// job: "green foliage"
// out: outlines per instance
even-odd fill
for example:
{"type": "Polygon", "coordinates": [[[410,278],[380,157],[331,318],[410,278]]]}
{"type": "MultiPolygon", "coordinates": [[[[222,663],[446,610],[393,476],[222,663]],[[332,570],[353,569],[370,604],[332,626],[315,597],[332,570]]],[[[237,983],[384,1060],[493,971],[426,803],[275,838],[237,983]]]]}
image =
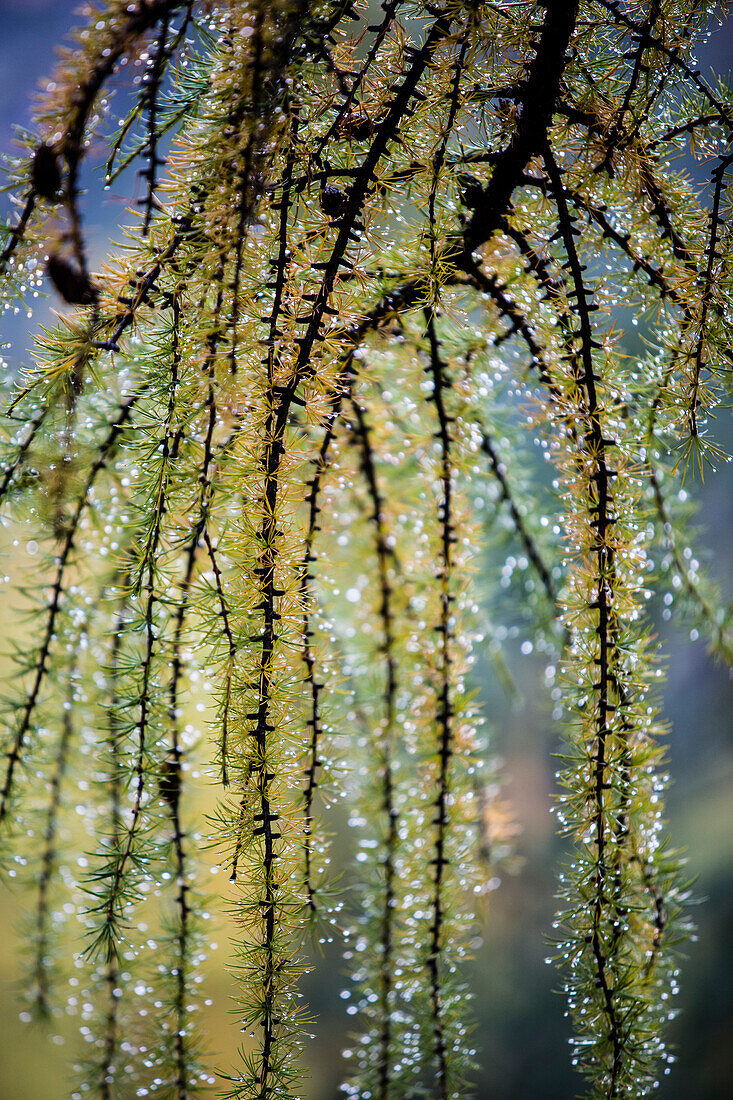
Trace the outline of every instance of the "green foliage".
{"type": "Polygon", "coordinates": [[[64,305],[55,327],[37,338],[34,367],[7,386],[1,501],[32,562],[22,590],[33,605],[31,641],[19,641],[9,693],[0,809],[6,869],[37,879],[33,1003],[48,1015],[64,942],[57,913],[80,913],[86,935],[75,961],[85,975],[83,1030],[92,1050],[74,1095],[192,1097],[212,1085],[197,1038],[197,968],[205,941],[200,848],[210,846],[226,873],[241,1059],[219,1078],[227,1098],[296,1096],[309,1018],[298,990],[308,936],[343,934],[353,981],[348,1097],[465,1097],[474,1055],[462,961],[469,952],[476,911],[514,832],[497,790],[469,670],[483,639],[501,669],[501,617],[520,622],[552,660],[547,674],[566,737],[557,816],[570,850],[561,880],[556,952],[575,1029],[575,1057],[593,1098],[638,1100],[670,1061],[664,1041],[688,891],[663,836],[658,664],[645,610],[652,591],[670,588],[724,661],[731,658],[730,616],[689,552],[683,472],[719,456],[706,422],[725,395],[730,353],[730,92],[702,79],[691,52],[716,6],[675,2],[470,3],[346,2],[105,0],[64,55],[8,176],[18,207],[3,231],[2,273],[8,306],[48,281],[64,305]],[[89,270],[79,177],[92,140],[105,144],[108,182],[141,161],[141,210],[103,272],[89,270]],[[363,876],[344,905],[328,875],[328,806],[348,797],[363,876]],[[477,606],[477,561],[483,539],[509,549],[501,576],[477,606]],[[203,761],[218,796],[205,824],[191,769],[203,761]],[[60,861],[61,848],[83,852],[81,876],[60,861]],[[194,702],[206,715],[206,739],[186,719],[194,702]],[[628,316],[647,341],[628,343],[620,326],[628,316]],[[710,182],[697,188],[684,168],[696,163],[710,182]]]}

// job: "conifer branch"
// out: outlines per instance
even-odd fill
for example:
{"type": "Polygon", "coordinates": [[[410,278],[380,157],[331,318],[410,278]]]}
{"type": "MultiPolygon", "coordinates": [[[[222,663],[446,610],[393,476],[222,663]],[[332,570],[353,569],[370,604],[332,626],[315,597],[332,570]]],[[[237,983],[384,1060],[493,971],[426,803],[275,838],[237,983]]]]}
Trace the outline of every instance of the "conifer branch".
{"type": "Polygon", "coordinates": [[[442,956],[444,948],[444,912],[443,883],[448,860],[446,845],[449,822],[450,761],[453,751],[453,705],[451,697],[452,594],[450,589],[452,574],[452,547],[456,540],[453,518],[453,480],[450,421],[444,399],[444,391],[447,387],[446,365],[442,360],[435,327],[435,313],[426,308],[425,317],[430,359],[429,371],[433,386],[431,397],[435,404],[440,448],[441,497],[439,502],[440,548],[438,575],[440,583],[440,620],[436,628],[439,635],[439,684],[437,717],[438,739],[437,754],[439,765],[436,781],[435,818],[432,823],[436,828],[434,856],[430,863],[435,869],[428,960],[430,980],[437,1096],[445,1100],[452,1094],[449,1075],[442,993],[442,956]]]}
{"type": "Polygon", "coordinates": [[[317,558],[313,551],[316,535],[320,528],[318,520],[321,511],[320,494],[329,463],[329,456],[344,398],[349,390],[353,370],[352,357],[348,355],[333,394],[318,455],[313,461],[314,467],[313,475],[307,482],[308,525],[301,571],[300,590],[302,610],[302,653],[310,695],[310,716],[307,721],[310,731],[310,743],[304,772],[306,780],[303,799],[304,867],[304,884],[307,896],[307,905],[311,912],[316,912],[316,889],[313,878],[313,803],[318,780],[318,770],[324,763],[320,759],[322,729],[321,714],[321,694],[324,685],[317,679],[316,660],[311,643],[311,597],[310,584],[313,579],[312,568],[317,558]]]}
{"type": "Polygon", "coordinates": [[[512,196],[530,159],[542,151],[552,116],[553,108],[563,71],[565,53],[572,36],[578,13],[578,2],[572,1],[562,5],[548,5],[545,20],[542,26],[534,60],[522,88],[522,106],[517,128],[507,148],[498,157],[489,184],[484,188],[475,210],[462,235],[462,251],[457,260],[457,266],[471,268],[471,255],[493,235],[509,206],[512,196]]]}
{"type": "Polygon", "coordinates": [[[0,256],[0,276],[5,274],[7,266],[17,248],[23,240],[24,234],[36,207],[36,194],[32,189],[26,199],[22,210],[15,225],[9,228],[8,235],[8,240],[0,256]]]}
{"type": "Polygon", "coordinates": [[[80,277],[89,283],[85,246],[83,239],[79,206],[79,175],[84,155],[84,140],[89,118],[102,88],[113,72],[121,58],[141,36],[163,19],[167,19],[176,11],[185,5],[186,0],[138,0],[137,4],[125,6],[125,20],[120,24],[110,20],[108,44],[94,60],[85,80],[73,91],[69,121],[62,138],[58,144],[66,162],[67,170],[64,182],[64,199],[69,219],[69,234],[80,277]]]}
{"type": "MultiPolygon", "coordinates": [[[[158,170],[166,161],[158,155],[158,143],[157,118],[161,85],[166,65],[169,57],[168,38],[170,26],[171,10],[166,10],[162,16],[152,57],[148,61],[148,71],[142,79],[144,108],[147,115],[147,139],[144,151],[148,164],[140,173],[147,181],[146,194],[139,202],[144,208],[142,234],[147,236],[156,200],[155,195],[158,170]]],[[[187,15],[190,16],[191,6],[189,1],[187,15]]]]}
{"type": "Polygon", "coordinates": [[[488,458],[494,475],[500,487],[500,499],[506,503],[516,532],[542,584],[548,599],[554,607],[557,602],[557,590],[549,569],[543,559],[535,540],[529,531],[523,515],[520,511],[509,486],[504,465],[499,458],[494,441],[480,420],[477,422],[481,437],[481,449],[488,458]]]}
{"type": "Polygon", "coordinates": [[[651,36],[660,13],[661,0],[651,0],[648,13],[633,57],[633,65],[622,103],[605,142],[606,150],[603,161],[596,170],[601,171],[606,169],[611,170],[613,157],[621,136],[624,132],[624,121],[645,68],[643,63],[645,53],[651,41],[651,36]]]}
{"type": "Polygon", "coordinates": [[[140,670],[141,675],[138,701],[138,717],[135,724],[137,742],[132,779],[133,787],[133,800],[129,824],[122,829],[122,842],[118,852],[113,853],[108,875],[105,868],[101,873],[102,887],[97,894],[97,901],[90,911],[99,914],[102,922],[94,932],[85,953],[92,957],[102,952],[106,964],[118,959],[118,944],[126,900],[124,888],[129,865],[133,863],[139,833],[141,829],[146,781],[146,760],[150,751],[149,738],[150,717],[153,705],[152,692],[153,661],[156,649],[154,614],[158,598],[156,591],[155,563],[164,511],[163,499],[157,504],[155,525],[147,546],[138,583],[131,578],[131,589],[136,594],[142,586],[145,597],[143,612],[143,654],[140,670]]]}
{"type": "Polygon", "coordinates": [[[5,499],[13,479],[25,460],[26,454],[33,443],[49,412],[50,406],[45,403],[30,421],[24,438],[17,446],[14,457],[5,467],[2,482],[0,482],[0,504],[5,499]]]}
{"type": "Polygon", "coordinates": [[[380,746],[382,777],[382,806],[387,828],[384,844],[383,867],[384,882],[380,934],[379,982],[380,986],[380,1017],[377,1086],[378,1100],[386,1100],[390,1096],[392,1072],[392,1029],[394,970],[393,955],[394,927],[396,906],[395,861],[398,839],[399,816],[395,803],[393,765],[396,707],[397,671],[392,584],[390,580],[390,549],[385,528],[384,509],[374,462],[374,455],[365,413],[358,400],[352,398],[350,403],[355,415],[356,432],[361,450],[361,463],[373,508],[372,516],[380,593],[379,603],[385,676],[380,746]]]}
{"type": "Polygon", "coordinates": [[[16,767],[20,761],[45,678],[55,632],[56,623],[64,594],[64,581],[67,566],[71,557],[81,517],[88,504],[90,493],[100,472],[105,469],[121,434],[126,428],[140,394],[125,399],[120,406],[117,417],[113,422],[105,440],[100,444],[97,456],[91,466],[82,491],[67,525],[67,529],[59,553],[56,558],[56,570],[51,589],[51,595],[46,610],[46,626],[39,649],[32,680],[7,756],[8,762],[0,796],[0,824],[4,823],[9,808],[16,767]]]}
{"type": "Polygon", "coordinates": [[[653,490],[655,503],[659,520],[662,524],[664,543],[671,555],[676,573],[693,604],[699,611],[710,632],[713,650],[729,665],[733,664],[733,640],[730,633],[730,608],[721,618],[702,589],[699,580],[683,557],[678,544],[673,521],[668,509],[658,472],[651,466],[649,473],[649,479],[653,490]]]}
{"type": "Polygon", "coordinates": [[[62,785],[66,773],[74,732],[72,712],[74,680],[72,671],[69,675],[67,696],[63,707],[61,731],[51,778],[51,794],[47,810],[43,839],[43,851],[38,882],[34,979],[34,1003],[41,1015],[47,1017],[50,1013],[50,979],[49,970],[50,934],[49,923],[51,918],[50,903],[50,890],[56,866],[58,842],[58,819],[61,806],[62,785]]]}
{"type": "Polygon", "coordinates": [[[712,174],[714,185],[710,219],[709,243],[706,250],[706,262],[703,287],[701,295],[701,309],[699,323],[699,334],[692,353],[692,367],[689,387],[688,410],[689,433],[692,441],[699,437],[698,406],[700,401],[701,375],[706,366],[705,357],[707,311],[711,308],[714,271],[716,262],[719,258],[718,241],[721,228],[721,197],[726,184],[726,171],[733,162],[733,153],[720,157],[719,162],[712,174]]]}
{"type": "Polygon", "coordinates": [[[619,1093],[619,1081],[624,1069],[627,1042],[616,994],[612,952],[606,953],[603,930],[607,894],[608,856],[606,798],[609,744],[611,733],[609,722],[612,688],[617,676],[613,671],[614,656],[613,599],[614,552],[608,541],[609,529],[616,522],[611,513],[610,479],[606,456],[608,446],[615,442],[604,438],[592,354],[593,340],[588,298],[582,267],[575,247],[572,221],[561,176],[551,151],[547,147],[544,157],[558,211],[559,227],[566,253],[579,321],[580,360],[574,371],[577,382],[584,394],[586,424],[583,439],[593,466],[592,492],[588,506],[595,537],[596,576],[595,580],[599,643],[597,699],[595,725],[593,793],[594,807],[592,818],[596,856],[591,947],[595,963],[597,984],[602,994],[611,1059],[608,1100],[615,1100],[619,1093]]]}
{"type": "Polygon", "coordinates": [[[159,778],[159,792],[169,809],[173,834],[173,842],[176,879],[176,903],[178,918],[176,941],[174,1016],[175,1020],[174,1040],[175,1094],[178,1100],[186,1100],[189,1094],[189,1060],[188,1019],[190,932],[191,916],[189,874],[184,841],[185,837],[181,820],[182,770],[182,755],[177,708],[176,685],[172,681],[170,714],[171,736],[170,756],[163,762],[159,778]]]}
{"type": "MultiPolygon", "coordinates": [[[[123,584],[123,595],[120,600],[113,628],[109,667],[110,703],[108,714],[109,780],[109,835],[107,839],[109,850],[113,854],[120,851],[123,839],[122,796],[124,773],[120,758],[122,737],[118,710],[120,706],[119,685],[121,647],[124,634],[125,617],[128,612],[129,576],[123,584]]],[[[119,1039],[119,1023],[118,1018],[120,973],[117,959],[114,954],[105,961],[104,981],[106,998],[106,1008],[102,1041],[103,1054],[100,1069],[100,1095],[103,1100],[112,1100],[112,1095],[119,1039]]]]}
{"type": "Polygon", "coordinates": [[[699,70],[694,69],[681,55],[681,51],[678,45],[670,47],[657,35],[652,33],[652,23],[640,24],[633,19],[623,9],[619,0],[601,0],[601,4],[611,13],[617,22],[639,37],[640,43],[665,55],[671,63],[680,69],[689,82],[696,87],[716,110],[719,120],[727,126],[729,130],[733,129],[733,117],[727,107],[718,98],[701,75],[699,70]]]}

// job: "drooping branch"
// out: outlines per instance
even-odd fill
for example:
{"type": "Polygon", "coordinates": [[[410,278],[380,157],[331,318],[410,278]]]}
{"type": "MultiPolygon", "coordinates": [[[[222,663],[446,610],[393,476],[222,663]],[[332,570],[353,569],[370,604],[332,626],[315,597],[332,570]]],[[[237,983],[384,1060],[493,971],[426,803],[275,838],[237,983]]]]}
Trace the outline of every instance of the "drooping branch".
{"type": "Polygon", "coordinates": [[[63,709],[61,733],[59,740],[51,778],[51,793],[46,815],[41,866],[38,882],[34,979],[34,1003],[41,1015],[47,1017],[50,1013],[50,980],[48,969],[50,950],[50,932],[51,908],[50,891],[56,867],[58,843],[58,820],[61,807],[62,787],[68,764],[74,733],[74,725],[72,719],[72,699],[74,687],[73,670],[69,674],[69,687],[63,709]]]}
{"type": "Polygon", "coordinates": [[[608,818],[605,793],[608,788],[609,744],[612,735],[608,719],[614,709],[612,694],[616,682],[613,620],[615,552],[609,538],[611,528],[614,524],[607,450],[615,442],[604,437],[593,359],[593,338],[588,296],[581,263],[575,245],[572,222],[561,174],[548,147],[544,157],[558,211],[559,227],[566,253],[579,324],[579,362],[572,368],[576,381],[584,395],[585,431],[581,434],[592,468],[588,506],[593,537],[592,552],[596,560],[595,603],[598,619],[597,632],[599,641],[597,697],[594,709],[595,726],[592,824],[596,857],[591,948],[595,962],[597,983],[602,994],[611,1051],[609,1100],[617,1097],[626,1055],[627,1039],[616,994],[612,954],[607,957],[603,929],[606,919],[607,878],[608,872],[607,840],[608,818]]]}
{"type": "Polygon", "coordinates": [[[383,710],[378,751],[381,758],[382,782],[382,808],[386,825],[382,866],[384,880],[380,932],[380,956],[379,971],[381,1024],[379,1034],[377,1089],[378,1100],[386,1100],[390,1095],[393,1063],[392,1030],[394,972],[393,947],[397,900],[395,883],[399,817],[394,796],[393,758],[394,754],[397,681],[393,586],[390,576],[392,554],[388,543],[383,502],[377,479],[373,449],[365,413],[358,399],[352,398],[351,403],[355,418],[356,433],[360,448],[360,460],[373,509],[371,520],[373,525],[379,588],[379,612],[382,634],[381,648],[384,660],[383,710]]]}
{"type": "Polygon", "coordinates": [[[453,751],[453,703],[451,697],[452,594],[451,589],[453,557],[452,547],[456,540],[453,512],[453,484],[451,419],[446,408],[444,393],[448,386],[446,378],[447,366],[442,358],[436,332],[434,311],[426,309],[425,314],[430,360],[429,372],[432,383],[431,398],[435,405],[438,422],[437,434],[440,447],[440,472],[441,496],[439,500],[440,546],[438,577],[440,585],[440,619],[436,627],[439,637],[439,679],[437,717],[438,744],[437,753],[439,765],[436,780],[435,817],[432,823],[436,827],[434,854],[431,864],[435,870],[428,955],[434,1040],[433,1052],[436,1062],[436,1088],[441,1100],[446,1100],[451,1094],[441,990],[441,961],[444,948],[444,911],[443,882],[448,859],[446,847],[449,822],[450,762],[453,751]]]}
{"type": "Polygon", "coordinates": [[[92,489],[100,472],[106,468],[120,436],[127,427],[134,409],[141,395],[137,393],[127,398],[123,401],[106,437],[99,446],[97,456],[91,466],[73,512],[67,523],[66,532],[59,552],[56,558],[56,569],[51,588],[51,596],[46,609],[46,625],[39,648],[31,685],[26,697],[7,756],[8,761],[0,799],[0,825],[4,822],[8,812],[16,768],[21,757],[46,675],[55,633],[55,628],[65,591],[64,584],[67,566],[72,555],[81,518],[88,505],[92,489]]]}
{"type": "Polygon", "coordinates": [[[524,516],[520,512],[508,483],[505,467],[498,455],[494,441],[488,431],[479,421],[478,425],[481,435],[481,449],[488,458],[494,475],[499,485],[501,500],[506,503],[516,532],[542,584],[548,599],[554,607],[557,601],[557,591],[548,566],[543,559],[535,540],[528,529],[524,516]]]}

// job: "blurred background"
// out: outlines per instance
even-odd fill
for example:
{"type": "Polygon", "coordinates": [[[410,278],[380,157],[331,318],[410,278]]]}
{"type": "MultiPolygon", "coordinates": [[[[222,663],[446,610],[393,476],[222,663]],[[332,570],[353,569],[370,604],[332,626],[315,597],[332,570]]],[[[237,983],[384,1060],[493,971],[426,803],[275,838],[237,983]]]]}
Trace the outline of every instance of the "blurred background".
{"type": "MultiPolygon", "coordinates": [[[[570,1069],[567,1024],[553,969],[543,964],[555,905],[556,869],[562,848],[553,831],[554,754],[560,746],[543,683],[544,659],[519,654],[520,637],[509,650],[509,668],[521,698],[507,698],[487,662],[479,661],[476,676],[494,732],[494,747],[505,762],[506,787],[522,831],[517,841],[522,867],[489,896],[482,944],[470,966],[479,1064],[475,1092],[478,1100],[571,1100],[581,1089],[570,1069]]],[[[659,1100],[717,1100],[730,1093],[733,1062],[733,679],[707,659],[704,642],[690,637],[690,631],[658,617],[659,646],[669,672],[664,705],[671,724],[668,754],[673,783],[668,802],[669,830],[675,846],[687,849],[690,874],[695,876],[697,939],[685,947],[678,1018],[671,1031],[678,1062],[658,1091],[659,1100]]],[[[52,1037],[18,1019],[26,958],[18,951],[23,897],[0,896],[0,1096],[5,1100],[62,1100],[68,1095],[66,1067],[78,1042],[73,1018],[59,1020],[52,1037]]],[[[30,96],[53,66],[54,48],[73,26],[76,4],[65,0],[0,0],[0,152],[12,152],[13,124],[28,124],[30,96]]],[[[339,992],[345,983],[337,944],[303,988],[318,1019],[309,1053],[311,1100],[334,1100],[345,1069],[339,1057],[350,1027],[339,992]]],[[[730,464],[691,487],[699,500],[701,533],[695,555],[718,580],[727,599],[733,598],[733,468],[730,464]]],[[[216,1065],[227,1065],[233,1054],[228,980],[222,972],[226,947],[225,931],[205,986],[213,1004],[206,1017],[216,1065]]],[[[122,214],[119,201],[95,188],[86,201],[86,228],[96,262],[122,214]]],[[[733,19],[700,52],[701,69],[727,73],[733,64],[733,19]]],[[[732,453],[733,427],[719,419],[715,437],[732,453]]],[[[20,317],[0,339],[22,340],[20,317]]]]}

